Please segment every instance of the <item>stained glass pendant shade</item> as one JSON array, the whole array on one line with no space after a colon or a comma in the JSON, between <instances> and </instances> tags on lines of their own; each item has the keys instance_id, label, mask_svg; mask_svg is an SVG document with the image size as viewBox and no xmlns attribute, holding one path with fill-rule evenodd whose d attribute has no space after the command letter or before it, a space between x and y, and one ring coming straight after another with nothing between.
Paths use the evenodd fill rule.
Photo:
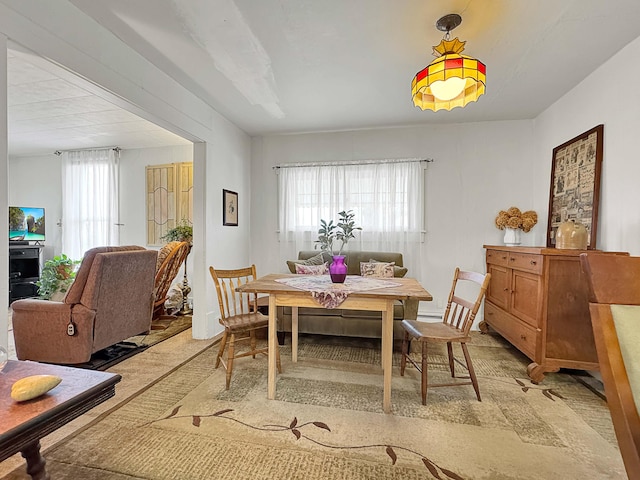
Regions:
<instances>
[{"instance_id":1,"label":"stained glass pendant shade","mask_svg":"<svg viewBox=\"0 0 640 480\"><path fill-rule=\"evenodd\" d=\"M455 13L439 19L436 25L439 30L447 32L439 45L433 47L433 53L437 58L426 67L418 72L412 82L412 96L414 105L424 110L450 110L456 107L463 107L469 103L475 101L485 93L486 73L486 67L482 62L474 58L461 54L466 42L462 42L457 38L449 40L449 31L461 24L461 17Z\"/></svg>"}]
</instances>

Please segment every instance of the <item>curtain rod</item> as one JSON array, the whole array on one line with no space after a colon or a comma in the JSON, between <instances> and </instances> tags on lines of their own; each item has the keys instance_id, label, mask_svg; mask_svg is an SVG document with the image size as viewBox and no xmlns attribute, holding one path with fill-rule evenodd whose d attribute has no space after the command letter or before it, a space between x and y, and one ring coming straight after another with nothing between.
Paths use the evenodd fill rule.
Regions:
<instances>
[{"instance_id":1,"label":"curtain rod","mask_svg":"<svg viewBox=\"0 0 640 480\"><path fill-rule=\"evenodd\" d=\"M434 162L434 158L404 158L402 159L389 159L367 160L342 161L338 162L321 162L299 163L293 163L277 165L272 169L306 167L327 166L356 165L376 164L393 163L404 163L423 162L430 163Z\"/></svg>"},{"instance_id":2,"label":"curtain rod","mask_svg":"<svg viewBox=\"0 0 640 480\"><path fill-rule=\"evenodd\" d=\"M122 148L115 146L117 147L112 147L92 148L78 149L70 150L66 150L62 151L58 150L54 151L55 155L59 156L64 152L81 151L98 150L102 150L111 149L116 152L120 152Z\"/></svg>"}]
</instances>

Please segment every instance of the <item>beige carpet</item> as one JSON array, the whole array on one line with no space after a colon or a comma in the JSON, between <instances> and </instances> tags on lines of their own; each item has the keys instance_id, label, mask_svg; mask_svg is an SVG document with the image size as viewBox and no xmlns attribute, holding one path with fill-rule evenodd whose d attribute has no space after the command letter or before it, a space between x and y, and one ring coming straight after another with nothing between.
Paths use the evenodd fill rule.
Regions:
<instances>
[{"instance_id":1,"label":"beige carpet","mask_svg":"<svg viewBox=\"0 0 640 480\"><path fill-rule=\"evenodd\" d=\"M430 389L427 407L420 404L420 386L417 372L411 368L403 378L394 369L392 400L393 416L382 413L382 379L377 348L360 347L345 341L327 341L322 337L301 338L298 364L291 363L289 348L282 348L283 374L278 376L276 401L266 400L266 358L237 360L230 391L224 391L224 370L213 370L216 348L207 350L94 425L45 453L48 469L54 479L120 480L131 479L455 479L501 480L514 479L617 479L626 478L605 402L568 373L550 374L540 386L531 384L524 373L528 360L498 337L476 335L471 352L479 377L483 402L477 402L472 387ZM4 478L13 480L27 478L23 467ZM447 378L442 367L432 377Z\"/></svg>"}]
</instances>

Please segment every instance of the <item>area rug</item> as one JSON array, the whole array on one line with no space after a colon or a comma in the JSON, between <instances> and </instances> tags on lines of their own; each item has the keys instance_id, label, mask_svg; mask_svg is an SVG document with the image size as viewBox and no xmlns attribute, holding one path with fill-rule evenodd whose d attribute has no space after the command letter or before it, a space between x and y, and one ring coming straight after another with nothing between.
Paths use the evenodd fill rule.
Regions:
<instances>
[{"instance_id":1,"label":"area rug","mask_svg":"<svg viewBox=\"0 0 640 480\"><path fill-rule=\"evenodd\" d=\"M147 333L131 337L123 341L99 351L93 354L88 362L73 365L73 367L104 371L120 362L137 354L156 344L161 342L191 327L192 325L192 316L177 316L176 318L166 322L165 328L160 330L152 330Z\"/></svg>"},{"instance_id":2,"label":"area rug","mask_svg":"<svg viewBox=\"0 0 640 480\"><path fill-rule=\"evenodd\" d=\"M470 350L479 379L483 402L478 402L471 386L430 389L426 406L421 405L419 373L409 367L404 377L399 376L399 355L395 354L392 387L392 414L382 413L382 377L379 348L309 337L300 338L299 362L291 363L289 343L281 348L283 374L278 375L276 400L267 400L266 357L237 359L229 391L225 390L225 370L213 368L217 347L211 347L87 429L44 452L51 478L96 480L169 479L442 479L446 480L605 479L626 478L605 401L566 372L547 375L543 383L534 386L525 376L527 359L498 336L474 335ZM434 367L429 372L434 381L449 379L443 367ZM10 480L27 479L23 466L5 478ZM430 361L444 361L444 350L432 349Z\"/></svg>"}]
</instances>

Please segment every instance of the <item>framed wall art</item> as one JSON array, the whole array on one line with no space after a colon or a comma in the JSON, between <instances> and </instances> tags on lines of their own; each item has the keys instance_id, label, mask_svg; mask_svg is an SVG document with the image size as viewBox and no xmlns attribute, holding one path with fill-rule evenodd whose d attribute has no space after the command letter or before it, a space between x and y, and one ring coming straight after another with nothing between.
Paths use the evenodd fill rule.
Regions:
<instances>
[{"instance_id":1,"label":"framed wall art","mask_svg":"<svg viewBox=\"0 0 640 480\"><path fill-rule=\"evenodd\" d=\"M223 225L228 226L238 226L238 193L229 190L223 189Z\"/></svg>"},{"instance_id":2,"label":"framed wall art","mask_svg":"<svg viewBox=\"0 0 640 480\"><path fill-rule=\"evenodd\" d=\"M603 155L603 143L604 125L599 125L591 129L553 149L549 207L549 214L547 226L547 247L556 247L556 232L561 223L572 220L585 226L588 234L587 249L596 249L596 241L601 172Z\"/></svg>"}]
</instances>

